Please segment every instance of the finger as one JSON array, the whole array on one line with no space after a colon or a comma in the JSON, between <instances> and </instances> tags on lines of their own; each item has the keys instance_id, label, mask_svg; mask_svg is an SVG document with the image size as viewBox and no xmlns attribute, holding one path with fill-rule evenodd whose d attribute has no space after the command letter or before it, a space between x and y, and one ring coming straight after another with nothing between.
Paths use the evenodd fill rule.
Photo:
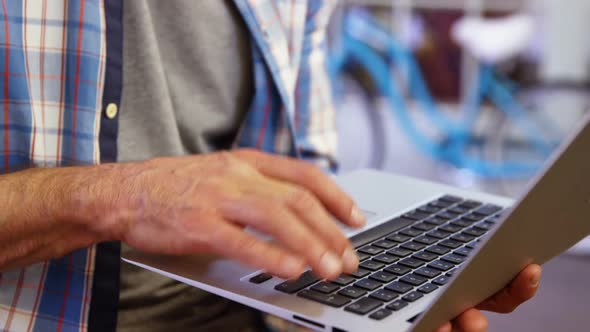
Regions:
<instances>
[{"instance_id":1,"label":"finger","mask_svg":"<svg viewBox=\"0 0 590 332\"><path fill-rule=\"evenodd\" d=\"M278 199L284 202L287 208L293 211L298 218L306 223L313 233L322 239L329 247L333 251L341 256L344 266L344 271L350 273L357 271L359 260L348 239L338 227L332 216L329 214L321 203L312 193L301 187L271 179L269 179L263 184L257 183L248 187L258 195L272 199Z\"/></svg>"},{"instance_id":2,"label":"finger","mask_svg":"<svg viewBox=\"0 0 590 332\"><path fill-rule=\"evenodd\" d=\"M328 175L324 174L320 169L307 162L297 160L290 158L266 154L255 150L239 150L234 154L254 167L260 172L268 176L281 180L297 184L307 189L313 193L332 214L342 222L350 226L359 227L365 225L365 219L361 212L356 206L350 196L341 190Z\"/></svg>"},{"instance_id":3,"label":"finger","mask_svg":"<svg viewBox=\"0 0 590 332\"><path fill-rule=\"evenodd\" d=\"M273 200L264 199L254 196L248 196L237 199L227 200L221 204L220 212L224 218L249 226L272 236L283 244L295 254L305 259L319 277L333 279L339 276L343 271L343 266L340 256L329 249L325 242L313 233L302 220L297 217L287 208Z\"/></svg>"},{"instance_id":4,"label":"finger","mask_svg":"<svg viewBox=\"0 0 590 332\"><path fill-rule=\"evenodd\" d=\"M451 322L447 322L435 330L433 331L436 332L452 332L452 326Z\"/></svg>"},{"instance_id":5,"label":"finger","mask_svg":"<svg viewBox=\"0 0 590 332\"><path fill-rule=\"evenodd\" d=\"M488 322L487 318L477 309L468 309L456 318L453 322L454 327L457 331L466 332L484 332L487 330Z\"/></svg>"},{"instance_id":6,"label":"finger","mask_svg":"<svg viewBox=\"0 0 590 332\"><path fill-rule=\"evenodd\" d=\"M478 309L503 313L509 313L513 311L521 304L534 296L538 288L540 281L542 269L539 265L533 264L526 267L508 286L477 306Z\"/></svg>"},{"instance_id":7,"label":"finger","mask_svg":"<svg viewBox=\"0 0 590 332\"><path fill-rule=\"evenodd\" d=\"M263 241L233 225L221 220L216 222L209 238L208 245L213 252L256 268L263 269L272 274L285 279L296 278L304 272L305 266L305 260L285 250L270 243Z\"/></svg>"},{"instance_id":8,"label":"finger","mask_svg":"<svg viewBox=\"0 0 590 332\"><path fill-rule=\"evenodd\" d=\"M295 188L292 192L288 193L286 200L287 204L293 209L300 219L305 221L314 232L331 246L336 253L340 254L346 272L351 273L358 269L359 260L357 255L349 241L317 199L310 193L306 190L301 188Z\"/></svg>"}]
</instances>

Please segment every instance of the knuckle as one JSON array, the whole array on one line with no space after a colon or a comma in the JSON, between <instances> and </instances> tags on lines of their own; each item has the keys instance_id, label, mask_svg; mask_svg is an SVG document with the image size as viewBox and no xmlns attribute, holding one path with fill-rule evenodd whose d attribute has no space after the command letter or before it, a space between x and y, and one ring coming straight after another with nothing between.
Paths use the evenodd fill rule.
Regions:
<instances>
[{"instance_id":1,"label":"knuckle","mask_svg":"<svg viewBox=\"0 0 590 332\"><path fill-rule=\"evenodd\" d=\"M333 242L333 243L339 252L344 252L346 248L348 248L350 245L349 240L343 235L339 236L335 236Z\"/></svg>"},{"instance_id":2,"label":"knuckle","mask_svg":"<svg viewBox=\"0 0 590 332\"><path fill-rule=\"evenodd\" d=\"M235 164L235 158L228 152L224 151L222 152L216 153L212 155L212 158L214 158L215 164L217 168L225 171L230 170L232 170Z\"/></svg>"},{"instance_id":3,"label":"knuckle","mask_svg":"<svg viewBox=\"0 0 590 332\"><path fill-rule=\"evenodd\" d=\"M306 189L302 188L296 188L291 193L288 198L288 203L294 208L301 211L308 211L316 206L316 199L314 195Z\"/></svg>"},{"instance_id":4,"label":"knuckle","mask_svg":"<svg viewBox=\"0 0 590 332\"><path fill-rule=\"evenodd\" d=\"M227 233L225 232L223 228L219 227L214 227L209 230L209 236L208 236L204 238L204 242L212 247L216 248L222 243L227 243L226 238ZM230 241L230 246L232 242L233 241ZM203 231L207 231L205 228Z\"/></svg>"},{"instance_id":5,"label":"knuckle","mask_svg":"<svg viewBox=\"0 0 590 332\"><path fill-rule=\"evenodd\" d=\"M254 165L257 169L260 165L261 159L263 154L264 153L259 150L258 150L251 148L245 148L232 152L234 156L243 161L246 161Z\"/></svg>"},{"instance_id":6,"label":"knuckle","mask_svg":"<svg viewBox=\"0 0 590 332\"><path fill-rule=\"evenodd\" d=\"M267 263L270 267L277 268L287 259L289 255L285 251L281 250L277 250L267 256Z\"/></svg>"},{"instance_id":7,"label":"knuckle","mask_svg":"<svg viewBox=\"0 0 590 332\"><path fill-rule=\"evenodd\" d=\"M235 249L242 253L247 257L257 257L258 251L260 247L260 241L254 237L250 236L243 236L239 241L235 241L236 245Z\"/></svg>"},{"instance_id":8,"label":"knuckle","mask_svg":"<svg viewBox=\"0 0 590 332\"><path fill-rule=\"evenodd\" d=\"M307 254L306 256L310 259L310 263L317 265L319 265L323 256L330 251L328 249L325 245L317 241L313 241L313 242L310 241L307 245L304 250Z\"/></svg>"},{"instance_id":9,"label":"knuckle","mask_svg":"<svg viewBox=\"0 0 590 332\"><path fill-rule=\"evenodd\" d=\"M225 151L227 152L216 153L216 159L217 166L219 171L222 176L229 176L241 178L245 178L252 177L256 175L255 168L254 168L238 156L233 153Z\"/></svg>"},{"instance_id":10,"label":"knuckle","mask_svg":"<svg viewBox=\"0 0 590 332\"><path fill-rule=\"evenodd\" d=\"M258 156L262 153L260 151L253 148L241 148L239 149L234 151L233 154L234 152L237 156L254 157Z\"/></svg>"},{"instance_id":11,"label":"knuckle","mask_svg":"<svg viewBox=\"0 0 590 332\"><path fill-rule=\"evenodd\" d=\"M295 161L298 169L298 175L301 181L305 182L309 182L316 181L323 176L323 172L315 165L308 162L302 161Z\"/></svg>"}]
</instances>

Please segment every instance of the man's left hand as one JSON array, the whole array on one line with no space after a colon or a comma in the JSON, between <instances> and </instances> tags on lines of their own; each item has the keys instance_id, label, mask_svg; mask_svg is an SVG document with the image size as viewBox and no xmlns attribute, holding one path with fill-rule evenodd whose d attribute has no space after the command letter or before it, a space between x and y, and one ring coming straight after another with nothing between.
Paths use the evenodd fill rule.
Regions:
<instances>
[{"instance_id":1,"label":"man's left hand","mask_svg":"<svg viewBox=\"0 0 590 332\"><path fill-rule=\"evenodd\" d=\"M508 286L474 308L465 311L451 322L446 323L434 332L460 332L481 332L487 330L488 323L487 319L480 310L484 310L501 313L509 313L516 309L519 305L532 298L535 294L538 288L541 276L541 267L535 264L531 264L524 269Z\"/></svg>"}]
</instances>

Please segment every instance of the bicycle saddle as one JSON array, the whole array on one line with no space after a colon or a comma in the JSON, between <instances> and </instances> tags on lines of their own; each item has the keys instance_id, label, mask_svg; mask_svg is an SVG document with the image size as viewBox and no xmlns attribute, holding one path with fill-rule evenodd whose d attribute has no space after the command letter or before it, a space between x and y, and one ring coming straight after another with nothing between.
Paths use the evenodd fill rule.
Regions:
<instances>
[{"instance_id":1,"label":"bicycle saddle","mask_svg":"<svg viewBox=\"0 0 590 332\"><path fill-rule=\"evenodd\" d=\"M451 32L455 41L470 52L479 60L488 64L494 64L513 57L526 49L531 43L534 32L534 19L528 15L518 14L509 17L492 19L465 17L459 20L453 27Z\"/></svg>"}]
</instances>

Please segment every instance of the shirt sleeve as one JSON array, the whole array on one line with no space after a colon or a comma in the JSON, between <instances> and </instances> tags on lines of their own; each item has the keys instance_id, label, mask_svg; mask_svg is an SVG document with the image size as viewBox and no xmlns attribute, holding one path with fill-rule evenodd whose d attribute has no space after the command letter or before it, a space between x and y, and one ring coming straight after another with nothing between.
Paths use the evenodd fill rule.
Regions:
<instances>
[{"instance_id":1,"label":"shirt sleeve","mask_svg":"<svg viewBox=\"0 0 590 332\"><path fill-rule=\"evenodd\" d=\"M335 171L337 167L337 134L331 81L329 75L327 65L327 27L332 13L336 4L336 0L311 0L308 5L300 65L299 69L295 95L295 131L298 138L298 146L301 157L315 163L321 167Z\"/></svg>"}]
</instances>

